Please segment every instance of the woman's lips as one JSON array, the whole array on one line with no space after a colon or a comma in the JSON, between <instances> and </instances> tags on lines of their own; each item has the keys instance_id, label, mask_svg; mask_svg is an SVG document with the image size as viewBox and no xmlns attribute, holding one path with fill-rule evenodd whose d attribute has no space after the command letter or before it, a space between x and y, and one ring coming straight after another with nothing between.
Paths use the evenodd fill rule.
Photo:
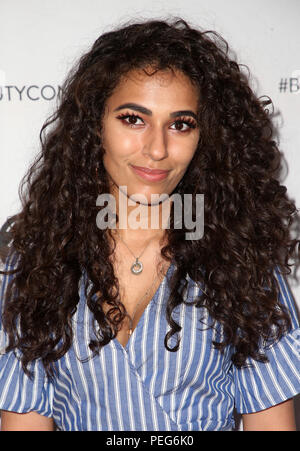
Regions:
<instances>
[{"instance_id":1,"label":"woman's lips","mask_svg":"<svg viewBox=\"0 0 300 451\"><path fill-rule=\"evenodd\" d=\"M142 167L131 165L131 167L135 173L144 179L150 181L158 181L162 180L166 178L169 172L168 170L164 170L154 169Z\"/></svg>"}]
</instances>

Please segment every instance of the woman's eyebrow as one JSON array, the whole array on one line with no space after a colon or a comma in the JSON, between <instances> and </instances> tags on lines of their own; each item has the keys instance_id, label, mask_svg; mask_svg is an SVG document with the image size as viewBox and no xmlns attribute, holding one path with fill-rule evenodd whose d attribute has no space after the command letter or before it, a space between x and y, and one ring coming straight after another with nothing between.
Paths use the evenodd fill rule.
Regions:
<instances>
[{"instance_id":1,"label":"woman's eyebrow","mask_svg":"<svg viewBox=\"0 0 300 451\"><path fill-rule=\"evenodd\" d=\"M117 107L114 111L119 111L119 110L128 108L142 113L147 115L152 116L152 111L147 108L135 103L126 103ZM196 120L198 119L196 114L193 111L189 110L181 110L170 113L170 117L186 116L190 116L194 118Z\"/></svg>"},{"instance_id":2,"label":"woman's eyebrow","mask_svg":"<svg viewBox=\"0 0 300 451\"><path fill-rule=\"evenodd\" d=\"M193 111L189 110L181 110L179 111L175 111L177 112L170 113L170 117L186 116L190 116L194 118L197 122L198 118L197 116Z\"/></svg>"},{"instance_id":3,"label":"woman's eyebrow","mask_svg":"<svg viewBox=\"0 0 300 451\"><path fill-rule=\"evenodd\" d=\"M125 103L116 108L114 111L117 111L122 109L129 108L142 113L150 116L152 115L152 111L140 105L133 103Z\"/></svg>"}]
</instances>

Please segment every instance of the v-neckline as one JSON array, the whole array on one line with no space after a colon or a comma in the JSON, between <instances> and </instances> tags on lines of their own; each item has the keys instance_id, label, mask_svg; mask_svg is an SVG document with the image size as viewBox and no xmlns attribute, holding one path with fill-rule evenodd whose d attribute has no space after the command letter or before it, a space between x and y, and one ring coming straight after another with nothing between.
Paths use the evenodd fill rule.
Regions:
<instances>
[{"instance_id":1,"label":"v-neckline","mask_svg":"<svg viewBox=\"0 0 300 451\"><path fill-rule=\"evenodd\" d=\"M144 322L144 318L146 314L146 313L152 306L159 293L166 282L169 275L170 270L173 266L173 263L171 262L164 277L150 300L143 311L141 315L126 344L124 347L116 337L112 340L116 345L122 349L122 350L127 352L129 346L135 337L137 333L136 331L140 328L142 323Z\"/></svg>"}]
</instances>

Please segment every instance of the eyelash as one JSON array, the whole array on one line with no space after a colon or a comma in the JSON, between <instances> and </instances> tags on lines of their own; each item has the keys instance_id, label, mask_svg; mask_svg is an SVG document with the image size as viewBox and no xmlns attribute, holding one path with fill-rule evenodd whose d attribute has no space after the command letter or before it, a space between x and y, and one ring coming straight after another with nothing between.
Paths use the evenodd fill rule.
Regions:
<instances>
[{"instance_id":1,"label":"eyelash","mask_svg":"<svg viewBox=\"0 0 300 451\"><path fill-rule=\"evenodd\" d=\"M177 130L182 133L186 133L187 132L191 129L195 129L197 125L196 124L191 118L183 117L182 118L175 120L173 124L172 125L177 123L182 124L186 124L188 127L188 129L183 131L181 130ZM135 114L131 113L123 113L116 117L117 118L128 125L132 127L137 124L130 124L130 123L126 121L126 119L131 118L135 118L143 121L144 122L142 118L139 116Z\"/></svg>"}]
</instances>

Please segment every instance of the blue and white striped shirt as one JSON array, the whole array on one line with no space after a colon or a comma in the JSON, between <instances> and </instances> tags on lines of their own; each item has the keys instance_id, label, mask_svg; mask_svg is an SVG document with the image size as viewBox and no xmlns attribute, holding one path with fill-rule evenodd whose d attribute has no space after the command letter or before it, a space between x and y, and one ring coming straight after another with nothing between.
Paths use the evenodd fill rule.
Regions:
<instances>
[{"instance_id":1,"label":"blue and white striped shirt","mask_svg":"<svg viewBox=\"0 0 300 451\"><path fill-rule=\"evenodd\" d=\"M280 288L280 299L290 309L294 329L266 351L270 363L263 364L248 358L251 367L237 369L230 360L232 350L228 347L223 354L215 349L212 342L220 339L221 327L205 327L205 322L209 325L210 319L205 309L182 304L173 311L173 317L182 326L180 346L178 352L169 352L164 345L164 339L169 327L165 314L165 308L169 293L168 281L175 267L171 265L166 276L145 310L125 348L115 339L101 349L99 356L88 359L91 355L88 345L94 335L92 315L86 304L84 289L85 275L80 279L80 299L77 310L73 317L74 335L73 345L65 355L55 363L57 371L55 379L49 382L39 359L32 363L30 369L35 373L32 381L23 372L20 362L12 351L5 354L6 337L1 328L0 385L0 409L18 412L34 411L53 418L59 430L154 431L232 430L234 426L233 409L240 413L250 413L268 408L294 396L300 392L300 329L291 295L282 276L276 273ZM202 292L190 278L185 300L191 301ZM1 294L2 299L7 285L12 276L4 276ZM172 348L176 341L173 336L168 343ZM12 268L14 261L6 262L6 268Z\"/></svg>"}]
</instances>

